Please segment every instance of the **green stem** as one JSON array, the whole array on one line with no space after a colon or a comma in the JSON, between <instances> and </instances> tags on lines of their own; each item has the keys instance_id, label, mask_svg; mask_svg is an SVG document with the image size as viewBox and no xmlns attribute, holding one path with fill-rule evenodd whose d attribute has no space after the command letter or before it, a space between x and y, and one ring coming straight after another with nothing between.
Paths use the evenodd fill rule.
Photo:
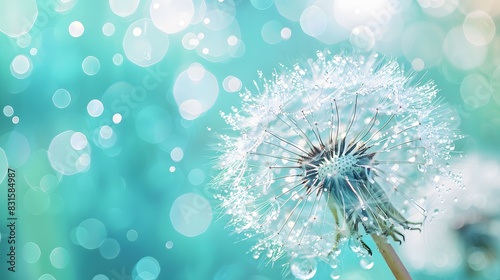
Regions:
<instances>
[{"instance_id":1,"label":"green stem","mask_svg":"<svg viewBox=\"0 0 500 280\"><path fill-rule=\"evenodd\" d=\"M402 262L392 246L387 242L386 238L378 235L372 234L372 237L390 269L397 280L410 280L412 279L406 268Z\"/></svg>"}]
</instances>

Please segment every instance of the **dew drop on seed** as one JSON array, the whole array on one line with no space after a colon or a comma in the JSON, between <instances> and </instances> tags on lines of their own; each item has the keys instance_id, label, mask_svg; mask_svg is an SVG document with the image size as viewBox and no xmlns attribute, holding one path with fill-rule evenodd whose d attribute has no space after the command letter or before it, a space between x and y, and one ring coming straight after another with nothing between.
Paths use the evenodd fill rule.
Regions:
<instances>
[{"instance_id":1,"label":"dew drop on seed","mask_svg":"<svg viewBox=\"0 0 500 280\"><path fill-rule=\"evenodd\" d=\"M266 254L266 255L268 258L272 258L273 255L273 251L272 250L268 250Z\"/></svg>"},{"instance_id":2,"label":"dew drop on seed","mask_svg":"<svg viewBox=\"0 0 500 280\"><path fill-rule=\"evenodd\" d=\"M317 263L315 259L311 258L298 257L293 259L292 259L290 263L291 263L290 268L292 273L296 278L301 279L309 279L313 277L316 273L317 269Z\"/></svg>"},{"instance_id":3,"label":"dew drop on seed","mask_svg":"<svg viewBox=\"0 0 500 280\"><path fill-rule=\"evenodd\" d=\"M361 258L360 262L360 266L364 269L368 270L372 268L374 265L374 263L372 257L368 256L364 256L366 257Z\"/></svg>"},{"instance_id":4,"label":"dew drop on seed","mask_svg":"<svg viewBox=\"0 0 500 280\"><path fill-rule=\"evenodd\" d=\"M419 164L417 167L420 172L425 172L426 170L426 166L424 165Z\"/></svg>"},{"instance_id":5,"label":"dew drop on seed","mask_svg":"<svg viewBox=\"0 0 500 280\"><path fill-rule=\"evenodd\" d=\"M335 256L339 256L340 255L342 250L340 249L342 248L337 248L338 249L333 252L333 253Z\"/></svg>"},{"instance_id":6,"label":"dew drop on seed","mask_svg":"<svg viewBox=\"0 0 500 280\"><path fill-rule=\"evenodd\" d=\"M351 250L355 253L357 253L361 251L361 245L358 239L352 238L349 241L349 246Z\"/></svg>"},{"instance_id":7,"label":"dew drop on seed","mask_svg":"<svg viewBox=\"0 0 500 280\"><path fill-rule=\"evenodd\" d=\"M338 260L333 254L329 254L326 258L326 262L330 265L332 269L336 269L338 266L339 261Z\"/></svg>"}]
</instances>

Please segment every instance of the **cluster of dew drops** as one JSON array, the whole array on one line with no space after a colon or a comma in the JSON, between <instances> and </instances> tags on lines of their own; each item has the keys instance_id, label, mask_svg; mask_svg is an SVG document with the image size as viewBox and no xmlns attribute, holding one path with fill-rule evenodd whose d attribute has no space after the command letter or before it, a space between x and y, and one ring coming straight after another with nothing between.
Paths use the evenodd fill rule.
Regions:
<instances>
[{"instance_id":1,"label":"cluster of dew drops","mask_svg":"<svg viewBox=\"0 0 500 280\"><path fill-rule=\"evenodd\" d=\"M301 280L305 280L310 279L315 276L317 269L317 263L316 258L312 257L304 257L298 256L291 259L290 264L290 270L293 276ZM360 266L364 269L369 270L374 267L374 262L371 255L363 248L359 239L353 237L348 240L348 245L352 252L353 252L359 257L360 261ZM339 248L331 256L327 256L326 262L330 265L331 269L330 278L334 280L340 279L341 275L340 270L338 266L339 262L338 257L340 255L341 249ZM253 257L255 258L259 258L258 254Z\"/></svg>"}]
</instances>

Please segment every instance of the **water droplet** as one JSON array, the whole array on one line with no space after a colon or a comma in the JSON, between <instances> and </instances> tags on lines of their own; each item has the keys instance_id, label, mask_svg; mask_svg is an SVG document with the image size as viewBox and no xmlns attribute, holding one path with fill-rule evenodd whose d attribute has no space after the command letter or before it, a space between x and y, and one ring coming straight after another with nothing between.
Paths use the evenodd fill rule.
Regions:
<instances>
[{"instance_id":1,"label":"water droplet","mask_svg":"<svg viewBox=\"0 0 500 280\"><path fill-rule=\"evenodd\" d=\"M272 258L273 254L273 250L268 250L266 254L266 255L268 258Z\"/></svg>"},{"instance_id":2,"label":"water droplet","mask_svg":"<svg viewBox=\"0 0 500 280\"><path fill-rule=\"evenodd\" d=\"M361 258L360 262L360 266L364 269L368 270L372 268L374 265L374 263L372 257L368 256L364 256L366 257Z\"/></svg>"},{"instance_id":3,"label":"water droplet","mask_svg":"<svg viewBox=\"0 0 500 280\"><path fill-rule=\"evenodd\" d=\"M425 172L426 170L426 166L424 165L419 164L417 167L420 172Z\"/></svg>"},{"instance_id":4,"label":"water droplet","mask_svg":"<svg viewBox=\"0 0 500 280\"><path fill-rule=\"evenodd\" d=\"M456 196L454 199L455 204L457 201L458 203L458 198Z\"/></svg>"},{"instance_id":5,"label":"water droplet","mask_svg":"<svg viewBox=\"0 0 500 280\"><path fill-rule=\"evenodd\" d=\"M253 258L256 259L258 259L260 256L259 252L254 252L253 254Z\"/></svg>"},{"instance_id":6,"label":"water droplet","mask_svg":"<svg viewBox=\"0 0 500 280\"><path fill-rule=\"evenodd\" d=\"M301 279L308 279L312 278L315 274L317 270L317 263L315 259L314 258L298 257L293 259L292 259L290 263L291 263L290 268L292 273L296 278Z\"/></svg>"},{"instance_id":7,"label":"water droplet","mask_svg":"<svg viewBox=\"0 0 500 280\"><path fill-rule=\"evenodd\" d=\"M452 141L449 145L449 150L451 151L455 150L455 145Z\"/></svg>"},{"instance_id":8,"label":"water droplet","mask_svg":"<svg viewBox=\"0 0 500 280\"><path fill-rule=\"evenodd\" d=\"M336 256L339 256L340 255L342 250L340 249L342 248L338 248L332 253Z\"/></svg>"},{"instance_id":9,"label":"water droplet","mask_svg":"<svg viewBox=\"0 0 500 280\"><path fill-rule=\"evenodd\" d=\"M330 278L334 280L340 279L340 275L338 271L337 270L333 270L330 275Z\"/></svg>"},{"instance_id":10,"label":"water droplet","mask_svg":"<svg viewBox=\"0 0 500 280\"><path fill-rule=\"evenodd\" d=\"M329 254L326 258L326 262L330 265L332 269L336 269L338 266L339 261L338 260L334 254L333 253Z\"/></svg>"},{"instance_id":11,"label":"water droplet","mask_svg":"<svg viewBox=\"0 0 500 280\"><path fill-rule=\"evenodd\" d=\"M351 238L349 241L349 246L351 250L355 253L357 253L361 251L361 244L357 238Z\"/></svg>"}]
</instances>

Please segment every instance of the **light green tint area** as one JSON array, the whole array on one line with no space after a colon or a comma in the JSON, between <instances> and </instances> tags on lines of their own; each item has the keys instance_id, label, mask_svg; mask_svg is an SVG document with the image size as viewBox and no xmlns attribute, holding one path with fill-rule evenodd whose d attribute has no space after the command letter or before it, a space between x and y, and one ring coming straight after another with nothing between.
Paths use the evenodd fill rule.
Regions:
<instances>
[{"instance_id":1,"label":"light green tint area","mask_svg":"<svg viewBox=\"0 0 500 280\"><path fill-rule=\"evenodd\" d=\"M41 253L39 246L36 243L32 242L27 242L22 248L22 254L27 263L34 263L38 261L40 257Z\"/></svg>"},{"instance_id":2,"label":"light green tint area","mask_svg":"<svg viewBox=\"0 0 500 280\"><path fill-rule=\"evenodd\" d=\"M23 34L25 34L31 29L37 18L38 13L37 4L35 0L23 0L19 1L2 1L0 4L0 31L6 35L12 37L17 37Z\"/></svg>"}]
</instances>

